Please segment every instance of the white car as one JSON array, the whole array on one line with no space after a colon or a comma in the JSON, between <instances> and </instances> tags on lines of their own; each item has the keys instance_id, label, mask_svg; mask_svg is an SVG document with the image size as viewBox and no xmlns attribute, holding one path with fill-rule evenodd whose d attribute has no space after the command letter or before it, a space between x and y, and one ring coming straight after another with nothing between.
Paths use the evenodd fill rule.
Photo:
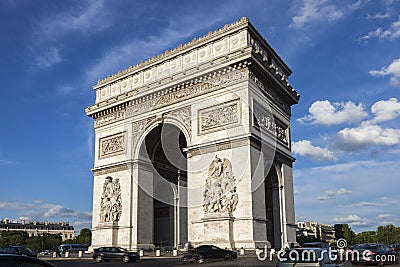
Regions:
<instances>
[{"instance_id":1,"label":"white car","mask_svg":"<svg viewBox=\"0 0 400 267\"><path fill-rule=\"evenodd\" d=\"M319 248L296 248L278 252L278 258L277 267L344 267L343 263L339 263L337 260L337 254L330 253L329 249Z\"/></svg>"}]
</instances>

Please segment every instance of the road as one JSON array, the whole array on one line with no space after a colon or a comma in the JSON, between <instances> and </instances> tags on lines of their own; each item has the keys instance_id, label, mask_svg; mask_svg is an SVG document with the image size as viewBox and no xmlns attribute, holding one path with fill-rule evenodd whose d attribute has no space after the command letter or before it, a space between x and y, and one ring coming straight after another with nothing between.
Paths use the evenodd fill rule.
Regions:
<instances>
[{"instance_id":1,"label":"road","mask_svg":"<svg viewBox=\"0 0 400 267\"><path fill-rule=\"evenodd\" d=\"M230 261L212 261L206 262L202 264L185 264L181 263L179 258L162 258L142 259L136 262L132 263L111 262L97 263L92 260L87 259L75 260L65 260L59 259L55 260L51 259L46 260L58 267L93 267L97 266L102 267L102 266L111 267L123 266L146 267L154 266L161 267L188 266L199 266L203 267L212 266L226 266L243 267L248 266L253 267L264 266L262 267L268 266L272 267L276 265L268 261L263 262L254 257L244 257L236 260Z\"/></svg>"}]
</instances>

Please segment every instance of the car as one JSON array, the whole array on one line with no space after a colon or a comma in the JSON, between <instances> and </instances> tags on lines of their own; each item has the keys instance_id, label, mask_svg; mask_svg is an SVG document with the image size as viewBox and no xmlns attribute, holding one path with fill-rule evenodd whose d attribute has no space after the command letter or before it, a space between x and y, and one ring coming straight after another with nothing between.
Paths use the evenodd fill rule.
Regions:
<instances>
[{"instance_id":1,"label":"car","mask_svg":"<svg viewBox=\"0 0 400 267\"><path fill-rule=\"evenodd\" d=\"M308 267L344 267L343 263L336 262L337 259L331 259L325 248L296 248L290 249L279 251L277 257L278 255L277 267L291 267L295 266Z\"/></svg>"},{"instance_id":2,"label":"car","mask_svg":"<svg viewBox=\"0 0 400 267\"><path fill-rule=\"evenodd\" d=\"M90 245L84 244L61 244L57 249L57 254L59 255L63 254L68 251L68 252L73 253L78 253L79 251L83 251L83 252L88 250L89 246Z\"/></svg>"},{"instance_id":3,"label":"car","mask_svg":"<svg viewBox=\"0 0 400 267\"><path fill-rule=\"evenodd\" d=\"M328 249L330 247L329 243L323 242L308 242L310 243L305 243L301 246L304 248L324 248Z\"/></svg>"},{"instance_id":4,"label":"car","mask_svg":"<svg viewBox=\"0 0 400 267\"><path fill-rule=\"evenodd\" d=\"M37 257L37 253L30 250L24 246L8 246L0 248L0 254L7 254L22 255L36 258Z\"/></svg>"},{"instance_id":5,"label":"car","mask_svg":"<svg viewBox=\"0 0 400 267\"><path fill-rule=\"evenodd\" d=\"M41 267L55 267L55 266L45 261L35 258L26 256L9 254L0 254L0 266L9 267L31 266Z\"/></svg>"},{"instance_id":6,"label":"car","mask_svg":"<svg viewBox=\"0 0 400 267\"><path fill-rule=\"evenodd\" d=\"M98 247L100 248L95 248L93 254L93 259L97 262L99 263L105 261L111 261L113 260L125 262L133 262L140 259L139 255L135 252L133 252L129 251L124 248L120 247Z\"/></svg>"},{"instance_id":7,"label":"car","mask_svg":"<svg viewBox=\"0 0 400 267\"><path fill-rule=\"evenodd\" d=\"M386 245L372 243L374 244L358 244L354 246L351 252L352 256L350 262L354 264L365 263L371 263L376 264L381 266L385 264L390 264L397 263L399 259L398 258L398 253L392 250Z\"/></svg>"},{"instance_id":8,"label":"car","mask_svg":"<svg viewBox=\"0 0 400 267\"><path fill-rule=\"evenodd\" d=\"M192 253L195 254L201 255L204 259L217 259L232 260L237 258L237 253L234 251L219 248L219 247L212 245L202 245L197 247L192 250Z\"/></svg>"},{"instance_id":9,"label":"car","mask_svg":"<svg viewBox=\"0 0 400 267\"><path fill-rule=\"evenodd\" d=\"M399 255L400 251L400 244L393 244L389 246L391 250L396 251Z\"/></svg>"},{"instance_id":10,"label":"car","mask_svg":"<svg viewBox=\"0 0 400 267\"><path fill-rule=\"evenodd\" d=\"M38 255L43 256L48 256L53 254L53 251L51 250L44 250L40 252L39 251Z\"/></svg>"},{"instance_id":11,"label":"car","mask_svg":"<svg viewBox=\"0 0 400 267\"><path fill-rule=\"evenodd\" d=\"M204 258L201 254L195 253L188 253L184 255L181 258L182 263L204 263Z\"/></svg>"}]
</instances>

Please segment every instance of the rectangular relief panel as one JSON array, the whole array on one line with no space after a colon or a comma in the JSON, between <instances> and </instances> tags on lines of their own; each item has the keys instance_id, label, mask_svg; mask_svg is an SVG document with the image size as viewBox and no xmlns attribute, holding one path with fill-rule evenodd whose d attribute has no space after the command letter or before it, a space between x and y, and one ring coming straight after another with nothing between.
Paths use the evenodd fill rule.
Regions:
<instances>
[{"instance_id":1,"label":"rectangular relief panel","mask_svg":"<svg viewBox=\"0 0 400 267\"><path fill-rule=\"evenodd\" d=\"M288 127L282 122L273 116L269 110L268 112L268 108L263 108L261 104L260 104L253 100L253 126L259 130L263 130L275 136L278 140L282 142L287 146L289 145L288 140Z\"/></svg>"},{"instance_id":2,"label":"rectangular relief panel","mask_svg":"<svg viewBox=\"0 0 400 267\"><path fill-rule=\"evenodd\" d=\"M199 110L198 115L198 131L199 135L209 132L219 131L231 127L235 127L239 125L241 121L240 99L236 99L231 101L209 107Z\"/></svg>"},{"instance_id":3,"label":"rectangular relief panel","mask_svg":"<svg viewBox=\"0 0 400 267\"><path fill-rule=\"evenodd\" d=\"M123 132L121 133L120 133L105 137L99 139L99 159L101 159L109 157L123 154L125 151L125 133Z\"/></svg>"}]
</instances>

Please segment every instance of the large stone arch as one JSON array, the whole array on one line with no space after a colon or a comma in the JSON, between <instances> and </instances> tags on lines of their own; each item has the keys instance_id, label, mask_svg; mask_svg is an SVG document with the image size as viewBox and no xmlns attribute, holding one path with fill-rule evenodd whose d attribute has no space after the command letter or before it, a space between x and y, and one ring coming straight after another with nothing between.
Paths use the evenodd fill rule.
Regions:
<instances>
[{"instance_id":1,"label":"large stone arch","mask_svg":"<svg viewBox=\"0 0 400 267\"><path fill-rule=\"evenodd\" d=\"M277 200L275 221L279 221L274 239L274 246L284 246L296 241L295 231L292 165L295 159L291 155L290 132L291 106L298 102L300 96L289 83L290 69L245 17L234 23L191 42L99 81L94 87L96 91L96 103L86 109L86 113L94 119L95 136L93 208L93 247L114 245L134 249L153 247L154 217L153 202L154 178L151 159L140 157L141 147L147 136L161 124L170 124L179 129L185 137L187 146L188 190L187 203L188 207L187 238L193 245L212 243L221 247L254 249L268 244L265 179L272 169L275 182L270 185L278 190ZM111 203L117 211L112 217L101 215L104 209L102 200L111 192L120 192L118 205ZM236 182L234 187L225 186ZM274 162L271 169L265 170Z\"/></svg>"}]
</instances>

